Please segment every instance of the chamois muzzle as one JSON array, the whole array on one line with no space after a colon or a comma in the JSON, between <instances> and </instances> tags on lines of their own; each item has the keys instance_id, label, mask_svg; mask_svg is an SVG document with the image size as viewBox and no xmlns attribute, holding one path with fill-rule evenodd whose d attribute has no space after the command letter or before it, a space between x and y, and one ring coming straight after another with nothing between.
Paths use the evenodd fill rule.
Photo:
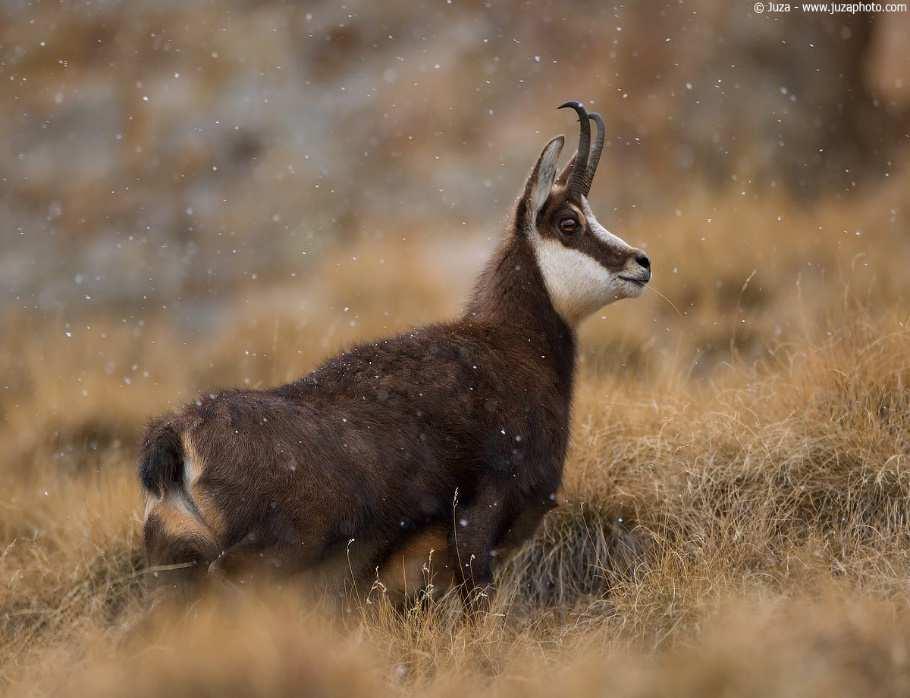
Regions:
<instances>
[{"instance_id":1,"label":"chamois muzzle","mask_svg":"<svg viewBox=\"0 0 910 698\"><path fill-rule=\"evenodd\" d=\"M589 114L581 103L577 101L567 101L558 108L572 108L579 115L580 131L578 148L567 187L571 195L577 199L580 195L588 196L604 145L605 137L605 124L600 114L595 112ZM593 120L597 127L597 136L592 148L591 143L591 133L589 120Z\"/></svg>"}]
</instances>

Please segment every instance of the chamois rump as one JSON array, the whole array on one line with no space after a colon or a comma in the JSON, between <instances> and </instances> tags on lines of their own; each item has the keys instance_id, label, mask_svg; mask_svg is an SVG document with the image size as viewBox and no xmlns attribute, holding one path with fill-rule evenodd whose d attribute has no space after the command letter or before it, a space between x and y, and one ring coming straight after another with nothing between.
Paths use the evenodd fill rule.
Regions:
<instances>
[{"instance_id":1,"label":"chamois rump","mask_svg":"<svg viewBox=\"0 0 910 698\"><path fill-rule=\"evenodd\" d=\"M494 560L527 540L556 499L567 449L576 355L576 327L583 318L612 301L640 295L651 276L649 257L606 230L594 216L587 199L604 143L604 120L575 101L565 103L580 117L579 149L559 175L556 169L565 138L556 136L544 147L517 201L503 240L480 276L462 317L352 348L293 383L267 390L230 390L202 396L182 410L151 422L140 448L139 475L147 494L144 535L148 563L158 569L177 568L186 577L230 576L264 561L288 575L313 569L342 553L361 582L379 576L392 584L412 584L415 561L425 560L431 546L447 583L458 583L467 608L492 588ZM591 120L598 129L591 145Z\"/></svg>"}]
</instances>

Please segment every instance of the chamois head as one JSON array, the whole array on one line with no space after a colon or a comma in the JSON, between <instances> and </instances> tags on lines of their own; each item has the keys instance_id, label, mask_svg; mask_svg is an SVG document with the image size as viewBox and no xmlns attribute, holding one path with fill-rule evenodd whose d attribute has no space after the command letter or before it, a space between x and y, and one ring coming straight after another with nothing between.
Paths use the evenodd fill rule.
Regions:
<instances>
[{"instance_id":1,"label":"chamois head","mask_svg":"<svg viewBox=\"0 0 910 698\"><path fill-rule=\"evenodd\" d=\"M557 177L557 163L565 138L559 135L546 145L528 179L517 209L516 234L526 236L532 247L552 305L571 327L601 307L620 299L640 295L651 277L650 260L642 250L633 247L604 228L596 219L587 199L604 144L605 129L603 120L598 113L588 114L580 102L566 102L559 109L569 107L576 111L580 120L579 150ZM591 147L591 119L597 125L597 138Z\"/></svg>"}]
</instances>

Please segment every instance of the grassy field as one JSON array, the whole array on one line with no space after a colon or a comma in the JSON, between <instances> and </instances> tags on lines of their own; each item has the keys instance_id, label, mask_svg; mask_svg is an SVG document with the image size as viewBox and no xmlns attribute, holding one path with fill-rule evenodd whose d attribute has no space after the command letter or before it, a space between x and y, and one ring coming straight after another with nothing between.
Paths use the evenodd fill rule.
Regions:
<instances>
[{"instance_id":1,"label":"grassy field","mask_svg":"<svg viewBox=\"0 0 910 698\"><path fill-rule=\"evenodd\" d=\"M188 605L153 604L144 590L139 531L142 503L134 468L135 444L145 420L213 386L267 386L294 378L349 343L455 314L492 241L456 230L431 237L364 239L325 255L305 279L244 288L224 300L223 320L205 338L189 338L164 309L141 316L112 309L71 318L12 312L3 319L0 364L0 684L9 695L410 695L585 696L826 695L907 695L910 690L910 389L910 245L906 174L875 191L806 208L737 193L701 199L665 216L640 215L621 233L631 244L645 244L654 262L656 293L607 308L585 324L570 457L560 503L533 542L500 571L496 613L465 626L453 598L399 614L377 592L338 611L293 585L210 594Z\"/></svg>"}]
</instances>

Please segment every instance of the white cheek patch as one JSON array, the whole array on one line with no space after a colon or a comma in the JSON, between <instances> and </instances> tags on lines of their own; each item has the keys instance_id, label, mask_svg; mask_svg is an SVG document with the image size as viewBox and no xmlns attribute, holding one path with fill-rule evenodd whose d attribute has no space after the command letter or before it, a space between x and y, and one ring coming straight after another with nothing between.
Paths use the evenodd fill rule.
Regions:
<instances>
[{"instance_id":1,"label":"white cheek patch","mask_svg":"<svg viewBox=\"0 0 910 698\"><path fill-rule=\"evenodd\" d=\"M559 240L542 238L536 233L532 240L538 264L552 304L561 317L572 327L599 308L629 295L629 285L590 256L572 248L566 248Z\"/></svg>"},{"instance_id":2,"label":"white cheek patch","mask_svg":"<svg viewBox=\"0 0 910 698\"><path fill-rule=\"evenodd\" d=\"M610 271L594 258L575 249L564 246L558 239L542 238L536 229L531 229L530 237L551 302L556 310L569 325L573 326L598 309L617 300L640 295L643 288L620 278L619 274ZM602 244L628 254L632 249L624 240L606 230L596 219L586 199L582 197L582 211L592 232Z\"/></svg>"}]
</instances>

